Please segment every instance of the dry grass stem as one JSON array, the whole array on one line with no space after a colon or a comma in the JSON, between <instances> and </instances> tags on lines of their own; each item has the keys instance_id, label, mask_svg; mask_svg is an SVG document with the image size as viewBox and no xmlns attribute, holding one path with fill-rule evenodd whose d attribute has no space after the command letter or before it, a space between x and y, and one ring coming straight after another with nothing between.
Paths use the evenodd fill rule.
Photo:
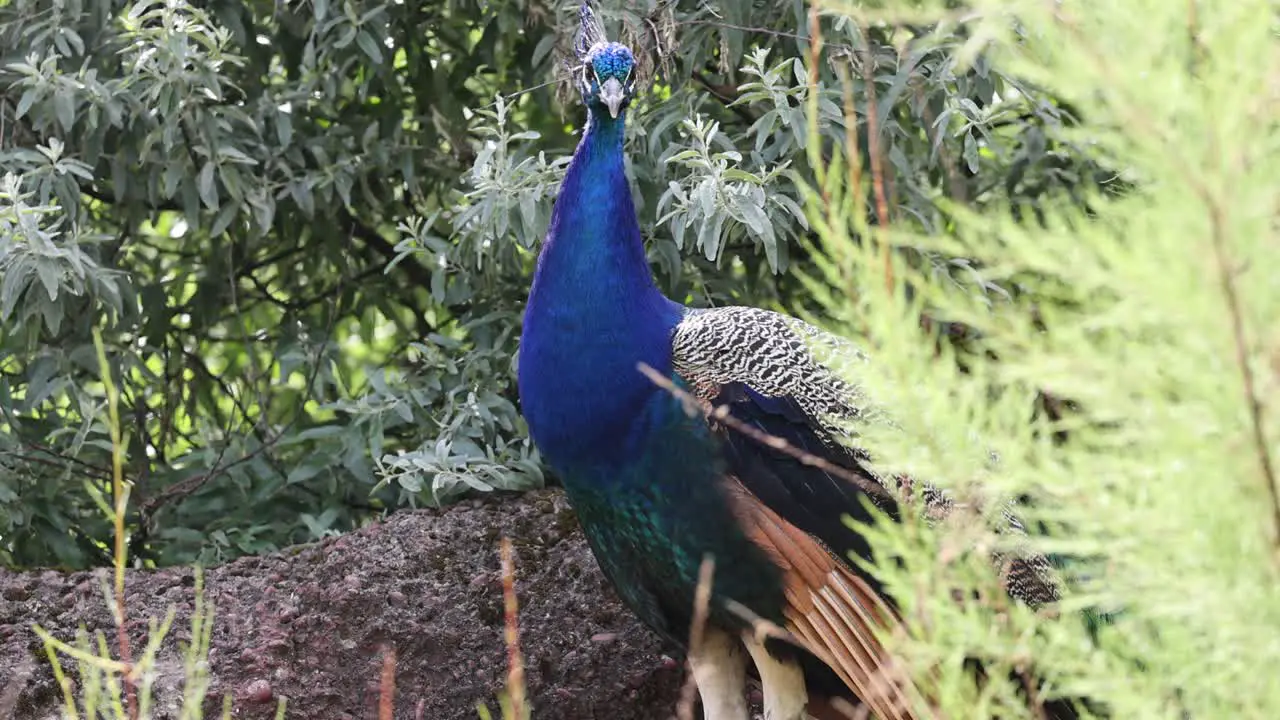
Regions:
<instances>
[{"instance_id":1,"label":"dry grass stem","mask_svg":"<svg viewBox=\"0 0 1280 720\"><path fill-rule=\"evenodd\" d=\"M508 654L508 690L513 718L524 720L529 717L525 689L523 660L520 649L518 626L518 603L515 590L515 577L513 547L509 538L503 537L501 541L501 557L504 604L504 618L505 638Z\"/></svg>"},{"instance_id":2,"label":"dry grass stem","mask_svg":"<svg viewBox=\"0 0 1280 720\"><path fill-rule=\"evenodd\" d=\"M378 716L379 720L393 720L394 708L395 682L396 653L394 647L388 647L384 652L381 671L379 706Z\"/></svg>"}]
</instances>

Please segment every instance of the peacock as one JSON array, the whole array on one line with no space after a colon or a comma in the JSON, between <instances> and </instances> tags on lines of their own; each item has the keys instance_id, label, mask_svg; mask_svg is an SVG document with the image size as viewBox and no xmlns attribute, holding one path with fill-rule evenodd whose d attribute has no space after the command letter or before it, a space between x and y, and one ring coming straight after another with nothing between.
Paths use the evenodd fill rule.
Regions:
<instances>
[{"instance_id":1,"label":"peacock","mask_svg":"<svg viewBox=\"0 0 1280 720\"><path fill-rule=\"evenodd\" d=\"M870 559L869 545L842 518L871 521L871 506L896 519L904 510L867 465L867 457L844 441L841 422L860 413L858 392L820 361L814 345L856 352L812 325L779 313L748 307L692 309L663 296L651 274L624 166L624 132L627 110L636 88L636 60L628 46L609 41L592 10L583 3L574 49L581 63L574 76L589 117L562 184L535 270L524 318L518 361L518 389L530 436L560 480L599 565L624 602L654 631L680 646L688 642L703 557L714 558L714 575L700 641L689 653L690 667L708 720L745 720L748 656L761 682L766 719L789 720L831 712L830 698L854 698L883 720L920 718L906 699L911 689L893 670L877 634L901 623L878 580L849 560L846 552ZM1018 560L1010 591L1034 603L1054 598L1055 589L1042 562ZM828 462L815 465L725 426L730 419L776 437ZM718 408L712 415L688 412L680 391ZM787 641L759 633L752 615L786 631ZM640 368L650 368L679 392L655 384ZM831 471L834 465L867 482L854 482Z\"/></svg>"}]
</instances>

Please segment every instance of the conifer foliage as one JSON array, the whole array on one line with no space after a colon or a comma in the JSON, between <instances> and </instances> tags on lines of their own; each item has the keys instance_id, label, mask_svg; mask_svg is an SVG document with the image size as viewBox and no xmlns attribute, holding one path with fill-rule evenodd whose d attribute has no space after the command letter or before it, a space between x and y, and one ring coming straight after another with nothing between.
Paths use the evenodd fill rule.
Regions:
<instances>
[{"instance_id":1,"label":"conifer foliage","mask_svg":"<svg viewBox=\"0 0 1280 720\"><path fill-rule=\"evenodd\" d=\"M1274 457L1280 445L1276 322L1280 300L1273 273L1280 166L1262 160L1279 141L1276 15L1269 3L1137 3L1126 7L1028 1L972 3L973 33L993 66L1035 83L1080 112L1081 123L1061 133L1115 173L1113 182L1040 197L1031 216L1000 200L984 205L948 201L949 233L936 233L890 211L888 224L864 198L877 158L842 152L804 195L819 237L822 270L810 283L824 311L864 344L873 360L849 371L893 422L862 428L882 470L937 481L955 495L962 512L939 526L872 531L883 562L876 564L914 624L899 648L915 670L938 684L937 710L949 717L1039 717L1017 695L1031 670L1113 718L1269 718L1280 712L1280 688L1266 671L1280 660L1280 494ZM982 552L1028 542L1058 559L1069 591L1056 609L1034 613L998 600L998 574ZM994 534L985 521L1013 497L1031 538ZM974 686L960 659L975 656L1011 673ZM940 275L936 268L959 263L965 272ZM940 326L964 330L940 337Z\"/></svg>"}]
</instances>

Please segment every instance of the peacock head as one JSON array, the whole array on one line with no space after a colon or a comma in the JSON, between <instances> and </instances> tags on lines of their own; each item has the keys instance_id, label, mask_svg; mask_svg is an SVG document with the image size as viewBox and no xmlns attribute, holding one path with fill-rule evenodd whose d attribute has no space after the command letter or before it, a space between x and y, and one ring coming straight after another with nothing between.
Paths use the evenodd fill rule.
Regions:
<instances>
[{"instance_id":1,"label":"peacock head","mask_svg":"<svg viewBox=\"0 0 1280 720\"><path fill-rule=\"evenodd\" d=\"M594 110L605 109L614 120L631 100L635 87L635 57L627 46L607 40L602 25L587 4L583 3L580 9L581 24L576 45L576 53L582 64L578 78L579 89L582 94L584 103Z\"/></svg>"}]
</instances>

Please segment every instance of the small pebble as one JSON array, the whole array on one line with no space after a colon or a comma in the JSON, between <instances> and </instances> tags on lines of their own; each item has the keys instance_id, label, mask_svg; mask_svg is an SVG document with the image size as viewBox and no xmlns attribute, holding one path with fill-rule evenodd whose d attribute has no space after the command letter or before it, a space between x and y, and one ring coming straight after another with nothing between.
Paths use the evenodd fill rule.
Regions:
<instances>
[{"instance_id":1,"label":"small pebble","mask_svg":"<svg viewBox=\"0 0 1280 720\"><path fill-rule=\"evenodd\" d=\"M270 702L274 696L273 690L269 682L264 679L258 679L250 683L246 689L245 695L247 700L252 703L263 704Z\"/></svg>"}]
</instances>

